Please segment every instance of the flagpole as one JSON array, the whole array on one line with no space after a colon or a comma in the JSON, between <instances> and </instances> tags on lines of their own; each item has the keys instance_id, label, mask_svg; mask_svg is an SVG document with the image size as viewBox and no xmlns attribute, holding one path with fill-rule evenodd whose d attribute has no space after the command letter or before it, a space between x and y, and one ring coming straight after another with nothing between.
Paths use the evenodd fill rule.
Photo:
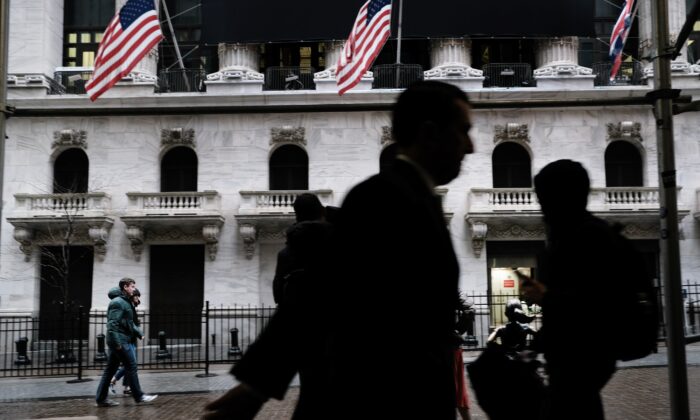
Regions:
<instances>
[{"instance_id":1,"label":"flagpole","mask_svg":"<svg viewBox=\"0 0 700 420\"><path fill-rule=\"evenodd\" d=\"M395 86L398 88L399 87L400 77L401 55L402 28L403 0L398 0L399 4L399 16L398 20L397 43L397 50L396 73L396 82Z\"/></svg>"},{"instance_id":2,"label":"flagpole","mask_svg":"<svg viewBox=\"0 0 700 420\"><path fill-rule=\"evenodd\" d=\"M188 91L191 91L190 85L186 73L179 47L175 33L172 24L168 9L165 0L161 0L161 3L166 16L166 20L171 34L174 46L182 74L185 85Z\"/></svg>"}]
</instances>

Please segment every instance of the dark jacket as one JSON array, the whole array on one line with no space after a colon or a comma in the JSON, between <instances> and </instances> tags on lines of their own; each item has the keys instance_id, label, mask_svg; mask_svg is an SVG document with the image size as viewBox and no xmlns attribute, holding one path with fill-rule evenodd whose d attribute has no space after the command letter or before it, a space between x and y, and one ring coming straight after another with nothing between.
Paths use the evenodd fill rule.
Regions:
<instances>
[{"instance_id":1,"label":"dark jacket","mask_svg":"<svg viewBox=\"0 0 700 420\"><path fill-rule=\"evenodd\" d=\"M331 351L330 387L335 398L334 406L343 406L344 410L336 410L341 418L362 418L369 413L378 418L410 418L455 419L454 344L455 311L457 307L459 269L439 198L426 184L416 169L407 162L396 160L391 168L359 184L349 192L343 204L337 229L337 242L341 259L333 272L340 277L332 296L334 306Z\"/></svg>"},{"instance_id":2,"label":"dark jacket","mask_svg":"<svg viewBox=\"0 0 700 420\"><path fill-rule=\"evenodd\" d=\"M129 344L134 343L137 338L143 336L143 332L134 322L135 318L134 309L129 298L118 287L114 287L108 292L108 296L111 300L108 307L107 318L107 345L112 348L120 347L124 344Z\"/></svg>"}]
</instances>

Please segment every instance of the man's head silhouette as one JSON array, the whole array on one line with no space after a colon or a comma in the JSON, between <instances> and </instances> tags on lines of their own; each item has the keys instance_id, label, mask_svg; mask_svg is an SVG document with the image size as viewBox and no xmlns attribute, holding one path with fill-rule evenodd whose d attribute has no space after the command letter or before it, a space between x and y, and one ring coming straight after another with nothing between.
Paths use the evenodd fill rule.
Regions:
<instances>
[{"instance_id":1,"label":"man's head silhouette","mask_svg":"<svg viewBox=\"0 0 700 420\"><path fill-rule=\"evenodd\" d=\"M586 169L579 163L565 158L546 165L534 178L535 190L545 218L548 223L556 223L578 217L586 212L587 201L590 189L590 182Z\"/></svg>"},{"instance_id":2,"label":"man's head silhouette","mask_svg":"<svg viewBox=\"0 0 700 420\"><path fill-rule=\"evenodd\" d=\"M302 193L296 199L293 205L297 222L320 220L324 217L324 208L317 196L310 193Z\"/></svg>"}]
</instances>

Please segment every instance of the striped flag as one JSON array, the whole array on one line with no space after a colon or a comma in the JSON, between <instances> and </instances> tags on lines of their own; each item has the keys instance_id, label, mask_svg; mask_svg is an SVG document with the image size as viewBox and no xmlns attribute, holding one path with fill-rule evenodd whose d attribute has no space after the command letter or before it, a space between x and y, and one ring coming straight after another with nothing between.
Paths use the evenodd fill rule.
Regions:
<instances>
[{"instance_id":1,"label":"striped flag","mask_svg":"<svg viewBox=\"0 0 700 420\"><path fill-rule=\"evenodd\" d=\"M391 0L368 0L361 8L337 64L336 80L340 95L358 84L377 56L390 35L391 17Z\"/></svg>"},{"instance_id":2,"label":"striped flag","mask_svg":"<svg viewBox=\"0 0 700 420\"><path fill-rule=\"evenodd\" d=\"M153 0L128 0L110 22L99 46L91 79L86 84L86 91L93 102L101 95L128 74L138 62L158 44L163 38Z\"/></svg>"},{"instance_id":3,"label":"striped flag","mask_svg":"<svg viewBox=\"0 0 700 420\"><path fill-rule=\"evenodd\" d=\"M610 78L611 82L614 79L621 65L623 48L632 25L633 17L633 6L634 0L625 0L625 3L622 9L622 11L614 27L611 35L609 56L610 60L613 64L611 69Z\"/></svg>"}]
</instances>

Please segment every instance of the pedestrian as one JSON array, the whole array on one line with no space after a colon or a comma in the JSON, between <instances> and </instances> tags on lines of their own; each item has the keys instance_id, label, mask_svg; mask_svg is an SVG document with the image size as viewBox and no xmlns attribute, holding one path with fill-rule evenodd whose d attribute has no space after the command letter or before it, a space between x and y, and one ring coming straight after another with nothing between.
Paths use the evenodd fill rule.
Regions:
<instances>
[{"instance_id":1,"label":"pedestrian","mask_svg":"<svg viewBox=\"0 0 700 420\"><path fill-rule=\"evenodd\" d=\"M287 230L286 246L279 252L273 286L273 295L278 308L267 326L256 340L246 351L241 360L234 365L231 372L240 383L221 398L209 404L205 419L223 418L252 419L268 397L282 399L295 374L299 372L300 390L294 418L320 418L328 414L320 409L326 390L325 336L318 317L320 294L324 289L319 285L329 276L327 254L331 238L332 226L325 220L326 210L316 195L306 193L298 195L293 205L297 222Z\"/></svg>"},{"instance_id":2,"label":"pedestrian","mask_svg":"<svg viewBox=\"0 0 700 420\"><path fill-rule=\"evenodd\" d=\"M614 347L619 330L625 325L615 325L610 316L620 302L614 302L614 286L629 268L621 267L620 250L614 240L616 236L608 224L586 210L590 184L587 172L580 163L564 159L547 164L534 178L535 190L543 213L547 236L546 251L539 264L541 275L539 281L520 274L523 292L529 300L542 305L543 323L538 339L544 352L548 377L548 387L545 407L547 420L563 419L602 420L604 415L600 392L615 372L616 356ZM594 347L582 344L588 337L583 331L595 331L595 341L600 344ZM595 298L591 301L591 290L595 290Z\"/></svg>"},{"instance_id":3,"label":"pedestrian","mask_svg":"<svg viewBox=\"0 0 700 420\"><path fill-rule=\"evenodd\" d=\"M459 267L445 220L440 195L436 194L435 187L449 183L459 175L464 155L474 152L469 133L471 126L471 107L465 93L453 85L432 81L414 83L400 95L393 109L393 137L398 147L398 155L389 167L353 188L342 203L336 238L340 257L336 270L339 280L332 295L336 306L330 343L331 365L329 378L333 407L342 407L333 413L337 419L359 419L371 414L372 418L397 418L454 419L456 414L455 357L454 329L458 298Z\"/></svg>"},{"instance_id":4,"label":"pedestrian","mask_svg":"<svg viewBox=\"0 0 700 420\"><path fill-rule=\"evenodd\" d=\"M108 361L97 390L96 397L97 407L109 407L119 405L116 401L107 399L110 382L118 369L120 363L124 364L132 396L137 403L148 403L156 399L158 395L147 395L141 390L138 378L133 341L144 337L142 330L134 324L134 312L131 305L131 297L136 289L134 279L124 278L119 281L118 289L119 293L109 303L107 314L107 345L109 350Z\"/></svg>"},{"instance_id":5,"label":"pedestrian","mask_svg":"<svg viewBox=\"0 0 700 420\"><path fill-rule=\"evenodd\" d=\"M131 395L131 389L128 383L128 379L125 375L126 369L122 364L110 383L110 390L112 394L116 394L116 383L123 378L124 395ZM139 305L141 295L139 289L135 288L130 300L132 308L135 325L140 328L140 323L136 309ZM112 288L108 295L112 299L117 297L120 292L118 288ZM136 346L138 341L134 338L132 341L133 346L132 349L134 360L136 360L137 356Z\"/></svg>"},{"instance_id":6,"label":"pedestrian","mask_svg":"<svg viewBox=\"0 0 700 420\"><path fill-rule=\"evenodd\" d=\"M324 276L314 275L304 304L308 313L318 311L313 318L306 318L305 334L318 334L319 372L325 385L298 406L293 418L315 419L320 418L356 419L364 417L454 419L456 405L454 331L459 270L436 186L446 184L458 176L464 155L473 151L469 131L471 127L470 105L465 93L455 86L439 82L427 81L414 84L399 96L393 112L393 132L400 151L392 167L353 187L335 216L337 232L330 245L317 254ZM294 315L283 317L285 307L281 304L266 330L277 320L275 339L268 334L264 346L271 352L257 363L257 385L241 384L207 406L206 419L252 419L268 397L280 398L300 364L293 349L306 347L297 340L285 342L285 327L294 326ZM421 341L404 347L401 343L421 336ZM263 334L255 344L263 347ZM298 411L301 407L310 410L302 414Z\"/></svg>"}]
</instances>

